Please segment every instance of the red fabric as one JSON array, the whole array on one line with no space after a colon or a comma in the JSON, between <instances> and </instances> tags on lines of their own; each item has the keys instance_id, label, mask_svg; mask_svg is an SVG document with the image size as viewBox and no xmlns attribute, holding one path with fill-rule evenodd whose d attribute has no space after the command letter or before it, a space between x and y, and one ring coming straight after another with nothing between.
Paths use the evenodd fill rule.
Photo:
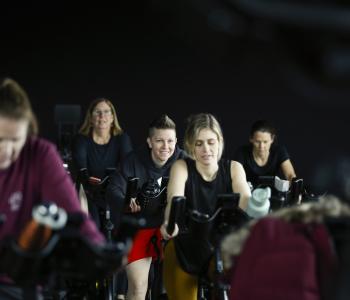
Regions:
<instances>
[{"instance_id":1,"label":"red fabric","mask_svg":"<svg viewBox=\"0 0 350 300\"><path fill-rule=\"evenodd\" d=\"M244 247L242 254L236 259L231 284L230 300L314 300L321 300L327 289L327 283L332 281L336 264L336 258L327 232L323 224L311 224L287 223L279 219L265 218L258 222L254 227Z\"/></svg>"},{"instance_id":2,"label":"red fabric","mask_svg":"<svg viewBox=\"0 0 350 300\"><path fill-rule=\"evenodd\" d=\"M160 257L162 257L161 234L159 228L152 228L150 229L140 229L136 234L133 240L133 244L131 249L128 255L128 263L131 263L137 260L148 257L151 257L156 260L159 256L154 244L155 243L159 251ZM152 243L152 236L154 240Z\"/></svg>"}]
</instances>

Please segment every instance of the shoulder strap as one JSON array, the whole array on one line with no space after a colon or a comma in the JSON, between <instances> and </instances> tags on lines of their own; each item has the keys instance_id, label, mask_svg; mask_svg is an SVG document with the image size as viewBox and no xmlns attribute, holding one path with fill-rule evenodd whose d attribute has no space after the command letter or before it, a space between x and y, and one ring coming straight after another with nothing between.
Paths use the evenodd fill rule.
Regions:
<instances>
[{"instance_id":1,"label":"shoulder strap","mask_svg":"<svg viewBox=\"0 0 350 300\"><path fill-rule=\"evenodd\" d=\"M226 185L229 189L232 185L231 170L231 160L225 159L223 160L222 161L221 165L223 168L223 173L225 180Z\"/></svg>"}]
</instances>

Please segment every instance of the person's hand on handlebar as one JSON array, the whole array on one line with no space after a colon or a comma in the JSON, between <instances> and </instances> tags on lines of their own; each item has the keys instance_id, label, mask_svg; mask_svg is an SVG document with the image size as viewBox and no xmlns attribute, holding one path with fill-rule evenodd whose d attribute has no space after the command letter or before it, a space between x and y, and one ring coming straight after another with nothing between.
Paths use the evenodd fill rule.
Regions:
<instances>
[{"instance_id":1,"label":"person's hand on handlebar","mask_svg":"<svg viewBox=\"0 0 350 300\"><path fill-rule=\"evenodd\" d=\"M178 234L179 230L178 226L175 222L175 227L173 233L171 234L170 235L167 231L167 227L168 223L166 222L164 223L163 223L160 229L163 239L168 240L175 237Z\"/></svg>"},{"instance_id":2,"label":"person's hand on handlebar","mask_svg":"<svg viewBox=\"0 0 350 300\"><path fill-rule=\"evenodd\" d=\"M140 205L137 204L136 199L137 198L131 198L130 201L130 206L129 204L130 210L130 212L135 213L140 211L141 209Z\"/></svg>"},{"instance_id":3,"label":"person's hand on handlebar","mask_svg":"<svg viewBox=\"0 0 350 300\"><path fill-rule=\"evenodd\" d=\"M102 180L101 179L96 177L90 176L88 179L88 183L92 185L99 185L97 184L101 183Z\"/></svg>"}]
</instances>

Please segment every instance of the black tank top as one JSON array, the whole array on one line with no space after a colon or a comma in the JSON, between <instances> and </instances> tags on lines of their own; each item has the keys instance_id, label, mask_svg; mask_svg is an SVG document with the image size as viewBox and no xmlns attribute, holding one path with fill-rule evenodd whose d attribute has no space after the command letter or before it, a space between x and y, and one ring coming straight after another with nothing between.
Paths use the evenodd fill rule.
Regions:
<instances>
[{"instance_id":1,"label":"black tank top","mask_svg":"<svg viewBox=\"0 0 350 300\"><path fill-rule=\"evenodd\" d=\"M210 182L205 181L196 169L194 160L187 158L185 161L187 165L188 173L188 178L185 185L186 206L186 210L195 210L212 216L216 209L217 199L217 194L232 193L231 167L231 161L227 160L220 160L218 172L216 178ZM196 231L195 235L190 227L185 232L180 229L180 233L174 240L177 257L182 269L187 272L193 274L200 274L206 271L212 253L213 247L209 240L209 236Z\"/></svg>"},{"instance_id":2,"label":"black tank top","mask_svg":"<svg viewBox=\"0 0 350 300\"><path fill-rule=\"evenodd\" d=\"M188 209L194 209L211 216L215 212L217 200L217 194L232 193L232 187L230 170L231 162L227 160L220 160L218 172L214 180L209 182L204 180L200 174L197 170L195 166L195 161L191 159L185 159L188 171L188 178L185 187L186 205Z\"/></svg>"}]
</instances>

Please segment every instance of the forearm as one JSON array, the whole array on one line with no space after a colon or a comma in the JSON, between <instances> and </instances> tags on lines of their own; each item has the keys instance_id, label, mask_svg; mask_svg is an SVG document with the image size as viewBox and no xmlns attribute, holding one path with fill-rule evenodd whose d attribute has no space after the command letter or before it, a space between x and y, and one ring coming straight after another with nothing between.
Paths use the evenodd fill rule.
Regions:
<instances>
[{"instance_id":1,"label":"forearm","mask_svg":"<svg viewBox=\"0 0 350 300\"><path fill-rule=\"evenodd\" d=\"M240 195L239 207L244 210L246 210L248 203L248 201L251 196L251 192L248 184L246 179L246 175L242 165L241 164L236 162L232 162L231 167L232 188L235 193L239 193Z\"/></svg>"},{"instance_id":2,"label":"forearm","mask_svg":"<svg viewBox=\"0 0 350 300\"><path fill-rule=\"evenodd\" d=\"M250 191L249 193L245 192L243 192L242 194L241 192L239 206L242 210L246 210L247 208L248 203L249 199L251 196Z\"/></svg>"},{"instance_id":3,"label":"forearm","mask_svg":"<svg viewBox=\"0 0 350 300\"><path fill-rule=\"evenodd\" d=\"M287 180L291 182L293 178L297 177L293 166L290 160L288 159L281 164L281 168L284 176Z\"/></svg>"},{"instance_id":4,"label":"forearm","mask_svg":"<svg viewBox=\"0 0 350 300\"><path fill-rule=\"evenodd\" d=\"M286 176L288 181L291 183L294 177L295 178L296 178L296 174L288 174L290 175Z\"/></svg>"},{"instance_id":5,"label":"forearm","mask_svg":"<svg viewBox=\"0 0 350 300\"><path fill-rule=\"evenodd\" d=\"M171 208L171 201L170 197L168 197L167 204L165 209L164 218L164 224L168 224L169 216Z\"/></svg>"}]
</instances>

